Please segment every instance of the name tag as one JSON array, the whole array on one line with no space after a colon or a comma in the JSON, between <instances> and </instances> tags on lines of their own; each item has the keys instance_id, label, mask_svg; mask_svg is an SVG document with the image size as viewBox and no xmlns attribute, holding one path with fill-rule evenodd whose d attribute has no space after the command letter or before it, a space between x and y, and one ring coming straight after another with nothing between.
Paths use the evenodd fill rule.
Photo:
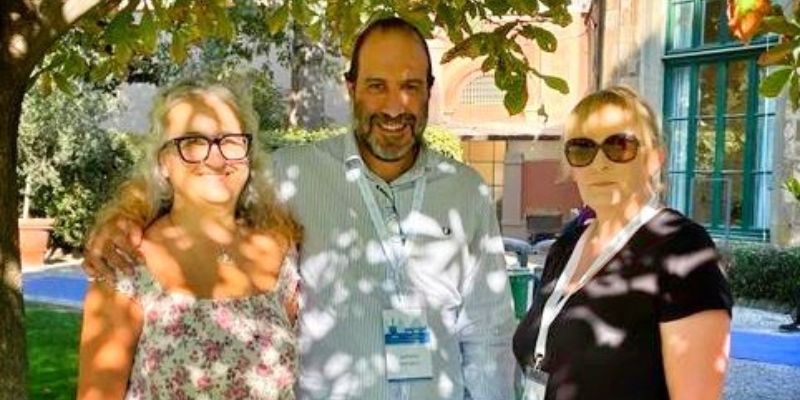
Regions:
<instances>
[{"instance_id":1,"label":"name tag","mask_svg":"<svg viewBox=\"0 0 800 400\"><path fill-rule=\"evenodd\" d=\"M388 381L398 381L414 379L429 379L433 377L432 356L430 346L431 337L425 313L421 310L392 310L383 311L383 324L385 353L387 377Z\"/></svg>"}]
</instances>

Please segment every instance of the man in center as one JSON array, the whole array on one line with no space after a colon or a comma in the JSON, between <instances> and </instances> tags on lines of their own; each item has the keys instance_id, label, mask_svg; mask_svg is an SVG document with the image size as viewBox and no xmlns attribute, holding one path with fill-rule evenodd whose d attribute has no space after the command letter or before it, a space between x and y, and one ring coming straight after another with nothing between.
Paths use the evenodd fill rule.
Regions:
<instances>
[{"instance_id":1,"label":"man in center","mask_svg":"<svg viewBox=\"0 0 800 400\"><path fill-rule=\"evenodd\" d=\"M514 363L509 343L514 324L502 244L490 190L474 170L430 150L423 140L433 79L430 55L423 37L411 24L394 17L373 22L357 37L350 69L345 76L353 107L353 134L339 136L307 146L282 149L273 154L278 193L289 205L307 232L301 248L300 272L304 282L300 329L301 352L300 399L513 400Z\"/></svg>"}]
</instances>

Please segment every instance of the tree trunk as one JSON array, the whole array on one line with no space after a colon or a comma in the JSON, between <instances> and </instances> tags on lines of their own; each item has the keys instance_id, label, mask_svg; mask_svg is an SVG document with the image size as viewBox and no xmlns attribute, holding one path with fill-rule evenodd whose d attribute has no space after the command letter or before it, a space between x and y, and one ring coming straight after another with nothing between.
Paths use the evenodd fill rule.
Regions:
<instances>
[{"instance_id":1,"label":"tree trunk","mask_svg":"<svg viewBox=\"0 0 800 400\"><path fill-rule=\"evenodd\" d=\"M16 175L18 131L23 100L32 65L27 57L35 48L26 35L26 31L19 29L26 20L34 15L25 3L3 1L0 7L0 75L0 139L0 399L27 399L27 367L26 334L24 326L24 307L21 289L21 267L18 246L18 184Z\"/></svg>"},{"instance_id":2,"label":"tree trunk","mask_svg":"<svg viewBox=\"0 0 800 400\"><path fill-rule=\"evenodd\" d=\"M18 244L17 214L18 210L18 183L16 177L17 147L17 135L25 86L18 79L14 79L11 69L3 60L0 64L0 88L0 183L0 249L0 317L0 399L27 399L27 378L26 335L24 324L24 312L21 288L21 271Z\"/></svg>"},{"instance_id":3,"label":"tree trunk","mask_svg":"<svg viewBox=\"0 0 800 400\"><path fill-rule=\"evenodd\" d=\"M18 131L24 96L30 82L33 70L56 40L69 30L78 19L98 4L101 0L71 0L36 2L28 0L0 0L0 399L27 400L27 369L26 333L24 325L24 306L21 288L22 279L18 241L18 184L16 176Z\"/></svg>"},{"instance_id":4,"label":"tree trunk","mask_svg":"<svg viewBox=\"0 0 800 400\"><path fill-rule=\"evenodd\" d=\"M321 75L324 58L322 50L316 47L298 25L294 25L291 38L291 92L289 98L289 125L295 127L301 127L313 129L325 125L324 85Z\"/></svg>"}]
</instances>

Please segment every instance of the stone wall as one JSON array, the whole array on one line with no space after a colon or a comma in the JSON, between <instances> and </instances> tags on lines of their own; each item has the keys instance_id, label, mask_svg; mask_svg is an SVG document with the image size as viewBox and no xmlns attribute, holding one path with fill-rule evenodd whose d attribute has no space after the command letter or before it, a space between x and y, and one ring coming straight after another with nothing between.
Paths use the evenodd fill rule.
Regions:
<instances>
[{"instance_id":1,"label":"stone wall","mask_svg":"<svg viewBox=\"0 0 800 400\"><path fill-rule=\"evenodd\" d=\"M800 113L785 112L782 134L776 132L776 156L774 166L775 189L773 193L772 238L773 243L783 247L788 246L800 246L800 204L789 192L782 188L783 182L787 179L793 177L800 180L800 135L798 131L800 127Z\"/></svg>"},{"instance_id":2,"label":"stone wall","mask_svg":"<svg viewBox=\"0 0 800 400\"><path fill-rule=\"evenodd\" d=\"M656 110L660 110L663 98L664 69L661 60L664 50L663 39L666 14L665 2L644 0L606 0L604 12L594 14L598 16L603 15L602 59L600 67L600 83L603 87L622 84L635 88L647 99Z\"/></svg>"}]
</instances>

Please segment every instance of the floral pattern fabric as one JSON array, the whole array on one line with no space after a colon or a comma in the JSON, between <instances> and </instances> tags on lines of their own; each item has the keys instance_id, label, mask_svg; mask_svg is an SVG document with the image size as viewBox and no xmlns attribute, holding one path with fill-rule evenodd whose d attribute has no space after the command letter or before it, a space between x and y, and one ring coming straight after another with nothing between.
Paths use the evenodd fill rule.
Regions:
<instances>
[{"instance_id":1,"label":"floral pattern fabric","mask_svg":"<svg viewBox=\"0 0 800 400\"><path fill-rule=\"evenodd\" d=\"M208 299L196 298L188 294L163 290L145 266L139 266L131 276L119 275L116 289L136 299L143 307L144 319L125 400L157 399L186 400L220 399L287 400L294 399L293 387L295 382L298 359L296 332L286 314L283 301L286 296L296 296L298 277L293 257L286 257L275 290L241 298Z\"/></svg>"}]
</instances>

